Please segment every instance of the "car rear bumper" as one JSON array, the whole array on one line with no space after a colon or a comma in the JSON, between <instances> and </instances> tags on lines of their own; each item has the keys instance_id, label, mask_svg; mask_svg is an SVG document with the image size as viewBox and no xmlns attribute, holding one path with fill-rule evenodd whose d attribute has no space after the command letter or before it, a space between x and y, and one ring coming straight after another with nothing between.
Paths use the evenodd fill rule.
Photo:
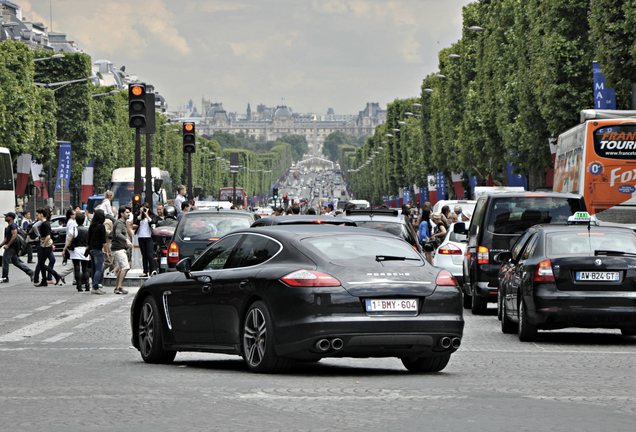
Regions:
<instances>
[{"instance_id":1,"label":"car rear bumper","mask_svg":"<svg viewBox=\"0 0 636 432\"><path fill-rule=\"evenodd\" d=\"M497 295L498 287L496 284L493 286L488 282L477 282L474 290L473 295L486 299L488 301L495 302L497 299Z\"/></svg>"},{"instance_id":2,"label":"car rear bumper","mask_svg":"<svg viewBox=\"0 0 636 432\"><path fill-rule=\"evenodd\" d=\"M590 297L569 296L569 298L554 298L557 296L535 297L531 304L527 301L528 307L527 312L530 322L543 329L555 329L569 327L596 328L636 328L636 296L630 293L621 293L625 296L610 297L597 295Z\"/></svg>"}]
</instances>

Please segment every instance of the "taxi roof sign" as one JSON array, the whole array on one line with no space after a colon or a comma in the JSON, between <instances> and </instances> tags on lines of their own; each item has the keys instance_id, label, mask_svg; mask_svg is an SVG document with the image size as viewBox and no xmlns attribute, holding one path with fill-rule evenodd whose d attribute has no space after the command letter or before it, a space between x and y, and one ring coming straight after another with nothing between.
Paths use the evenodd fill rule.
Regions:
<instances>
[{"instance_id":1,"label":"taxi roof sign","mask_svg":"<svg viewBox=\"0 0 636 432\"><path fill-rule=\"evenodd\" d=\"M591 215L587 212L574 212L576 213L568 218L568 224L574 225L576 224L581 225L599 225L598 221L595 216Z\"/></svg>"}]
</instances>

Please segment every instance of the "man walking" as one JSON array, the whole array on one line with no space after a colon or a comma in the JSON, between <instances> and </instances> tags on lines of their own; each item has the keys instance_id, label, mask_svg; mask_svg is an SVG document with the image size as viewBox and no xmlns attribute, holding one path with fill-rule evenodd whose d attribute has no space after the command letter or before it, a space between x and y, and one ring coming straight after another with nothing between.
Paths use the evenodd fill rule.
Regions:
<instances>
[{"instance_id":1,"label":"man walking","mask_svg":"<svg viewBox=\"0 0 636 432\"><path fill-rule=\"evenodd\" d=\"M120 206L118 212L118 218L114 224L112 234L112 244L111 249L113 258L118 268L116 279L116 287L114 290L114 294L128 294L128 291L124 290L123 287L124 280L127 273L130 268L128 260L127 251L128 249L132 248L132 244L128 238L127 221L131 213L130 208L126 206Z\"/></svg>"},{"instance_id":2,"label":"man walking","mask_svg":"<svg viewBox=\"0 0 636 432\"><path fill-rule=\"evenodd\" d=\"M9 264L13 264L24 272L29 275L31 282L33 281L34 273L31 269L21 262L18 255L19 253L17 240L18 232L18 228L15 222L16 216L12 211L4 215L7 226L4 233L4 239L0 245L4 250L2 269L2 279L0 279L0 283L9 283Z\"/></svg>"}]
</instances>

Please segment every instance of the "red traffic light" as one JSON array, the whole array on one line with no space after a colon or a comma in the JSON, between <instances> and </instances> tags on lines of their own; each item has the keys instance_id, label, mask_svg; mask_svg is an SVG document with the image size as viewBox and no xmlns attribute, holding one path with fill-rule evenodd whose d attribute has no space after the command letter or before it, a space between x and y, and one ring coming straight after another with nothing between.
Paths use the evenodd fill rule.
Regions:
<instances>
[{"instance_id":1,"label":"red traffic light","mask_svg":"<svg viewBox=\"0 0 636 432\"><path fill-rule=\"evenodd\" d=\"M185 131L189 132L193 130L194 126L194 124L192 123L185 123L184 126Z\"/></svg>"},{"instance_id":2,"label":"red traffic light","mask_svg":"<svg viewBox=\"0 0 636 432\"><path fill-rule=\"evenodd\" d=\"M135 203L137 203L141 201L141 196L137 194L135 194L133 199Z\"/></svg>"},{"instance_id":3,"label":"red traffic light","mask_svg":"<svg viewBox=\"0 0 636 432\"><path fill-rule=\"evenodd\" d=\"M140 86L137 85L132 87L131 92L133 95L138 96L142 95L143 91L144 93L144 88L141 86Z\"/></svg>"}]
</instances>

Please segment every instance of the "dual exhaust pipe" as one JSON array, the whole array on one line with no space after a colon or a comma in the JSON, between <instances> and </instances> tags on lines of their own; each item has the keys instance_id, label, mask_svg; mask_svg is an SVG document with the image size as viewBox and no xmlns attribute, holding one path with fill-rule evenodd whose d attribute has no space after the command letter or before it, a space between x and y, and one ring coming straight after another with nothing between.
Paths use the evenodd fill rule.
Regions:
<instances>
[{"instance_id":1,"label":"dual exhaust pipe","mask_svg":"<svg viewBox=\"0 0 636 432\"><path fill-rule=\"evenodd\" d=\"M338 338L334 338L330 340L328 339L321 339L316 342L314 346L318 351L322 352L326 352L330 350L339 351L344 345L342 339Z\"/></svg>"},{"instance_id":2,"label":"dual exhaust pipe","mask_svg":"<svg viewBox=\"0 0 636 432\"><path fill-rule=\"evenodd\" d=\"M452 338L447 336L440 338L439 342L439 346L444 349L447 349L451 347L454 349L458 349L460 347L461 343L461 339L457 337Z\"/></svg>"}]
</instances>

